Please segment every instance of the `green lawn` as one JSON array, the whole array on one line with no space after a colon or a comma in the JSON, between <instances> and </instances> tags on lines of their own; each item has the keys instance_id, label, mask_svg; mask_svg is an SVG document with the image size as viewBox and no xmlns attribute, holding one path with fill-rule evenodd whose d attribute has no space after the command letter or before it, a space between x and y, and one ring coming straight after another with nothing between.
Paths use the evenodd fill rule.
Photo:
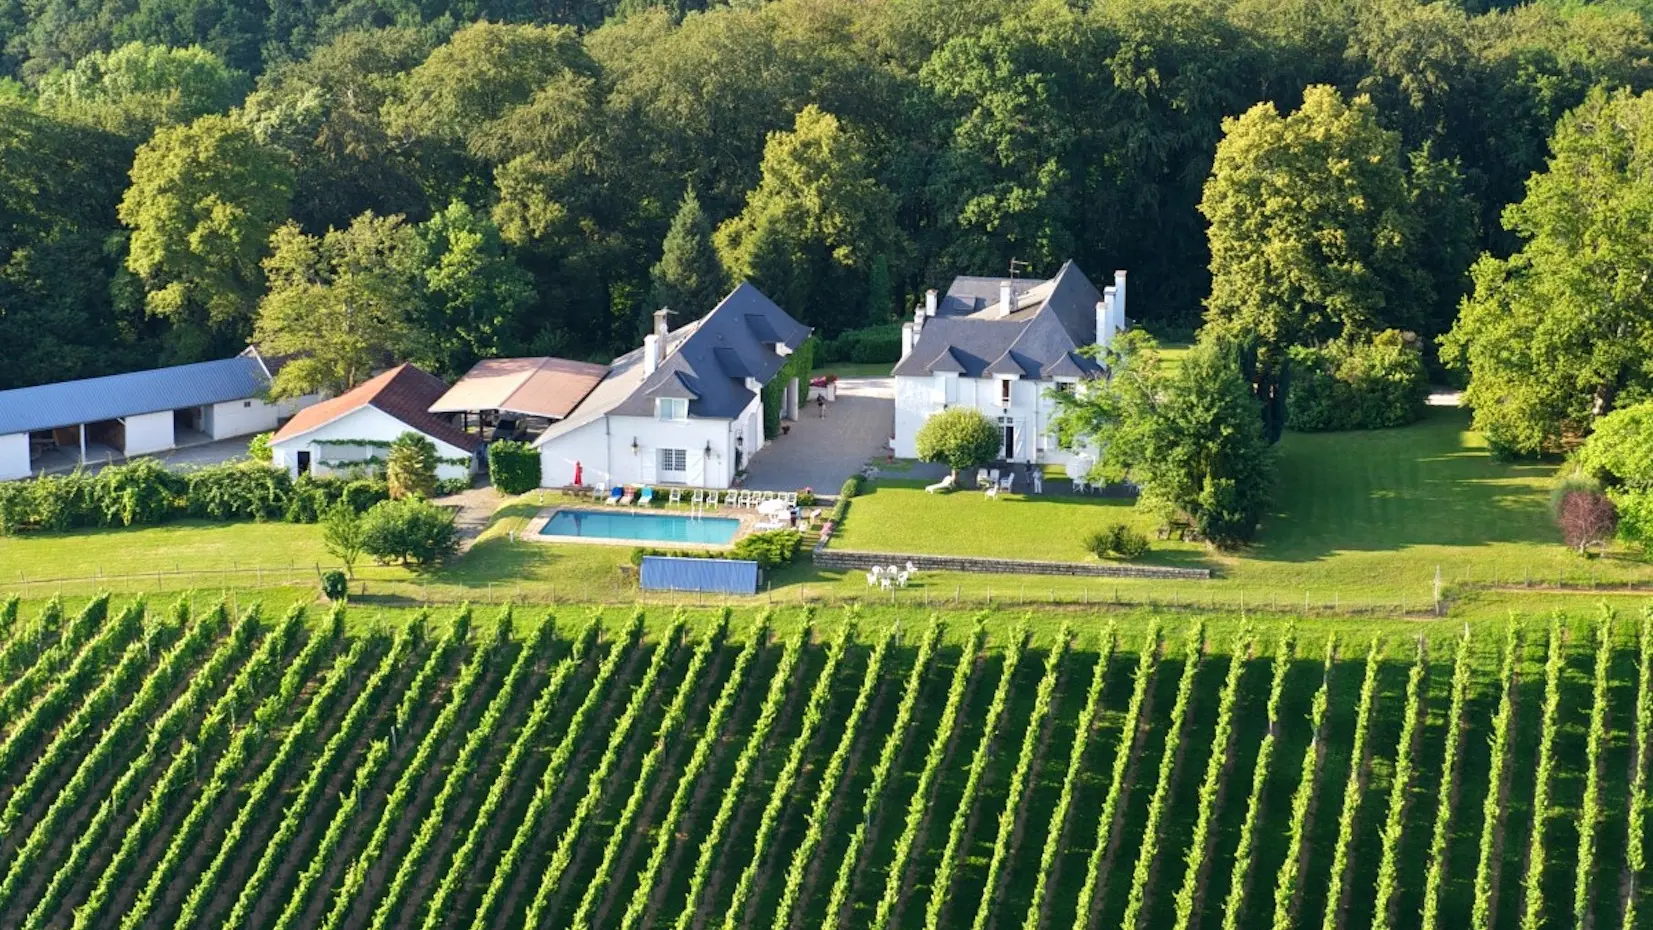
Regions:
<instances>
[{"instance_id":1,"label":"green lawn","mask_svg":"<svg viewBox=\"0 0 1653 930\"><path fill-rule=\"evenodd\" d=\"M1367 433L1289 435L1281 442L1278 498L1255 546L1235 555L1218 555L1197 544L1156 540L1147 563L1212 568L1212 581L1174 581L925 573L909 588L892 594L867 588L863 572L819 571L806 560L770 575L761 602L939 607L1017 609L1055 602L1086 606L1108 601L1162 609L1417 616L1432 609L1437 566L1454 617L1502 618L1510 611L1591 610L1598 599L1637 612L1648 596L1623 591L1627 582L1653 586L1653 566L1620 552L1586 562L1559 545L1546 509L1553 466L1496 464L1457 410L1438 410L1416 427ZM305 599L314 591L316 567L332 565L315 526L181 522L160 527L34 535L0 540L0 587L34 599L56 591L83 595L104 586L123 592L264 588L268 598ZM972 492L928 496L916 481L888 477L872 483L853 505L837 547L920 553L987 554L1046 560L1084 560L1080 541L1087 531L1124 521L1152 535L1155 524L1121 499L1006 496L994 501ZM425 573L368 563L358 567L357 601L365 607L399 608L422 602L630 603L639 596L622 567L629 563L630 547L513 541L509 536L557 497L535 493L504 503L471 551L451 564ZM1587 589L1562 592L1539 586L1559 578ZM98 581L99 576L141 574L120 582ZM67 585L42 579L83 578ZM710 600L666 597L674 603Z\"/></svg>"},{"instance_id":2,"label":"green lawn","mask_svg":"<svg viewBox=\"0 0 1653 930\"><path fill-rule=\"evenodd\" d=\"M1132 596L1148 588L1190 600L1218 597L1235 604L1240 591L1252 591L1251 604L1339 598L1348 603L1427 603L1438 567L1447 586L1538 583L1562 578L1573 583L1653 583L1653 566L1624 552L1584 561L1560 544L1548 514L1548 493L1555 467L1495 463L1478 436L1468 431L1466 411L1434 408L1424 422L1409 428L1359 433L1288 434L1281 444L1276 502L1255 545L1235 555L1218 555L1192 544L1156 541L1147 563L1210 567L1218 578L1204 583L1122 582L1119 587ZM915 482L882 480L853 502L846 527L833 544L842 548L1070 560L1086 558L1079 542L1087 531L1122 521L1150 533L1156 525L1124 501L1009 495L994 501L974 492L928 495ZM1044 594L1072 586L1029 578L1023 582Z\"/></svg>"}]
</instances>

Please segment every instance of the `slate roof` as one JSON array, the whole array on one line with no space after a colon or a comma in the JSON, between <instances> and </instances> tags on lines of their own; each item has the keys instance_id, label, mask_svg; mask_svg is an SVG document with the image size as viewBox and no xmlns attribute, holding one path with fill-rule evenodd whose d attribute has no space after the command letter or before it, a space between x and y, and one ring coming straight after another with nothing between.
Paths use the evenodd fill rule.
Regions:
<instances>
[{"instance_id":1,"label":"slate roof","mask_svg":"<svg viewBox=\"0 0 1653 930\"><path fill-rule=\"evenodd\" d=\"M445 393L447 386L442 380L410 364L403 364L387 371L338 396L301 410L272 437L272 444L289 441L365 407L371 406L395 418L414 430L458 448L473 451L483 444L480 437L460 429L444 417L429 412L429 408Z\"/></svg>"},{"instance_id":2,"label":"slate roof","mask_svg":"<svg viewBox=\"0 0 1653 930\"><path fill-rule=\"evenodd\" d=\"M263 393L269 384L263 367L255 357L239 356L233 358L0 391L0 435L41 430L257 397Z\"/></svg>"},{"instance_id":3,"label":"slate roof","mask_svg":"<svg viewBox=\"0 0 1653 930\"><path fill-rule=\"evenodd\" d=\"M550 357L488 359L478 362L429 409L434 413L455 413L471 411L493 410L553 418L564 418L608 372L607 366Z\"/></svg>"},{"instance_id":4,"label":"slate roof","mask_svg":"<svg viewBox=\"0 0 1653 930\"><path fill-rule=\"evenodd\" d=\"M746 409L756 395L747 387L746 378L766 385L786 362L774 348L778 343L797 349L813 331L783 311L750 283L742 282L704 317L668 333L662 350L663 358L653 374L645 374L642 347L613 360L608 374L567 418L551 425L536 442L537 446L605 415L655 417L655 398L678 397L689 399L688 413L691 418L733 419Z\"/></svg>"},{"instance_id":5,"label":"slate roof","mask_svg":"<svg viewBox=\"0 0 1653 930\"><path fill-rule=\"evenodd\" d=\"M960 276L938 302L937 316L926 319L914 349L893 369L896 376L927 376L937 372L952 372L971 378L1012 374L1031 379L1094 377L1102 372L1099 363L1075 351L1096 341L1095 306L1102 296L1071 259L1050 280L1017 282L1016 309L1006 317L998 314L1000 278Z\"/></svg>"}]
</instances>

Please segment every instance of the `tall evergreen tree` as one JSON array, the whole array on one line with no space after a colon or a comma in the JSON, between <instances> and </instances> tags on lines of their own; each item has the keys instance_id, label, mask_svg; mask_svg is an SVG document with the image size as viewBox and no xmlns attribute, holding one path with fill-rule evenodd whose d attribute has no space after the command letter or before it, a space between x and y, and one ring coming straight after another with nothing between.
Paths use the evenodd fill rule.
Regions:
<instances>
[{"instance_id":1,"label":"tall evergreen tree","mask_svg":"<svg viewBox=\"0 0 1653 930\"><path fill-rule=\"evenodd\" d=\"M651 268L651 311L660 307L670 307L682 313L686 319L696 318L711 310L727 291L727 276L712 242L712 227L692 187L685 194L664 240L661 259Z\"/></svg>"}]
</instances>

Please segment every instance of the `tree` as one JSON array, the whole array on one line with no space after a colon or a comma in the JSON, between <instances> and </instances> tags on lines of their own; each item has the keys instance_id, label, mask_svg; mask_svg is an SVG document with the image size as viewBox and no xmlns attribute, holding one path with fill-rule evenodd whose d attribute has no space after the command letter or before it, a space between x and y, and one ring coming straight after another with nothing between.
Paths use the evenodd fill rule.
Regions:
<instances>
[{"instance_id":1,"label":"tree","mask_svg":"<svg viewBox=\"0 0 1653 930\"><path fill-rule=\"evenodd\" d=\"M373 506L363 517L364 532L363 551L382 563L394 560L406 564L425 565L451 557L457 551L458 535L452 511L420 498L384 501Z\"/></svg>"},{"instance_id":2,"label":"tree","mask_svg":"<svg viewBox=\"0 0 1653 930\"><path fill-rule=\"evenodd\" d=\"M717 250L732 278L750 280L790 312L813 325L835 329L850 328L862 321L868 278L874 257L903 247L892 220L894 197L873 176L868 145L834 116L811 104L798 112L792 131L771 133L764 151L761 182L748 196L742 212L725 223L716 232ZM792 261L774 261L774 255L792 253ZM788 294L790 303L774 295Z\"/></svg>"},{"instance_id":3,"label":"tree","mask_svg":"<svg viewBox=\"0 0 1653 930\"><path fill-rule=\"evenodd\" d=\"M1625 488L1638 491L1653 491L1653 400L1620 408L1597 421L1595 430L1579 449L1576 458L1580 469L1608 489Z\"/></svg>"},{"instance_id":4,"label":"tree","mask_svg":"<svg viewBox=\"0 0 1653 930\"><path fill-rule=\"evenodd\" d=\"M1617 522L1616 510L1611 500L1598 491L1576 490L1563 495L1557 510L1557 522L1567 545L1584 556L1592 546L1600 546L1613 537Z\"/></svg>"},{"instance_id":5,"label":"tree","mask_svg":"<svg viewBox=\"0 0 1653 930\"><path fill-rule=\"evenodd\" d=\"M414 341L410 316L420 298L425 249L417 233L397 217L378 217L368 213L359 217L345 230L332 230L320 237L306 235L291 221L279 229L272 239L271 254L264 264L271 288L260 306L254 340L269 354L298 356L278 371L270 390L274 398L295 397L320 391L341 392L361 383L387 357L405 354Z\"/></svg>"},{"instance_id":6,"label":"tree","mask_svg":"<svg viewBox=\"0 0 1653 930\"><path fill-rule=\"evenodd\" d=\"M386 477L391 498L397 500L411 497L428 498L434 495L437 485L437 452L433 442L421 434L410 431L401 434L391 443L386 462Z\"/></svg>"},{"instance_id":7,"label":"tree","mask_svg":"<svg viewBox=\"0 0 1653 930\"><path fill-rule=\"evenodd\" d=\"M144 282L147 312L175 323L244 336L263 281L259 263L273 232L284 215L291 191L291 175L277 152L258 142L248 129L227 117L210 115L184 126L164 127L138 149L131 171L132 183L119 205L118 216L131 230L126 266Z\"/></svg>"},{"instance_id":8,"label":"tree","mask_svg":"<svg viewBox=\"0 0 1653 930\"><path fill-rule=\"evenodd\" d=\"M915 438L918 456L922 461L943 463L949 466L955 481L959 471L981 466L997 458L1003 446L1002 431L992 420L975 408L953 407L931 416L920 428Z\"/></svg>"},{"instance_id":9,"label":"tree","mask_svg":"<svg viewBox=\"0 0 1653 930\"><path fill-rule=\"evenodd\" d=\"M1210 221L1212 289L1207 302L1207 325L1214 335L1252 340L1256 353L1253 386L1267 413L1277 409L1291 346L1355 337L1389 327L1417 329L1417 310L1434 299L1430 282L1418 272L1414 255L1421 225L1412 208L1398 136L1380 126L1376 109L1365 96L1346 103L1334 88L1317 86L1306 89L1302 107L1283 118L1271 102L1259 104L1240 117L1224 120L1224 133L1199 211ZM1268 436L1277 439L1282 425L1270 416Z\"/></svg>"},{"instance_id":10,"label":"tree","mask_svg":"<svg viewBox=\"0 0 1653 930\"><path fill-rule=\"evenodd\" d=\"M226 113L246 91L246 75L227 67L221 59L201 47L176 48L132 42L108 52L95 51L76 62L72 69L56 71L43 77L39 87L40 106L43 111L95 125L137 141L148 138L160 126L182 125L207 114Z\"/></svg>"},{"instance_id":11,"label":"tree","mask_svg":"<svg viewBox=\"0 0 1653 930\"><path fill-rule=\"evenodd\" d=\"M479 360L517 349L524 340L527 322L522 318L534 299L533 280L507 255L497 227L486 214L479 214L462 201L455 201L418 228L424 243L424 314L419 326L425 335L420 357L434 370L457 375Z\"/></svg>"},{"instance_id":12,"label":"tree","mask_svg":"<svg viewBox=\"0 0 1653 930\"><path fill-rule=\"evenodd\" d=\"M649 269L652 288L650 297L653 307L672 307L691 319L698 318L711 310L727 292L729 283L712 241L712 228L692 187L686 190L663 243L661 259Z\"/></svg>"},{"instance_id":13,"label":"tree","mask_svg":"<svg viewBox=\"0 0 1653 930\"><path fill-rule=\"evenodd\" d=\"M1504 226L1526 241L1508 260L1485 255L1473 266L1473 294L1465 300L1457 323L1442 345L1443 360L1469 375L1465 400L1474 410L1474 423L1498 452L1523 455L1559 450L1572 438L1585 435L1626 396L1645 396L1653 387L1653 299L1644 284L1653 274L1653 239L1647 235L1653 214L1653 94L1597 91L1557 124L1548 169L1530 178L1525 199L1504 211Z\"/></svg>"},{"instance_id":14,"label":"tree","mask_svg":"<svg viewBox=\"0 0 1653 930\"><path fill-rule=\"evenodd\" d=\"M366 532L362 516L351 506L342 502L334 505L327 510L320 521L324 545L331 555L340 560L348 577L354 578L354 566L363 552Z\"/></svg>"},{"instance_id":15,"label":"tree","mask_svg":"<svg viewBox=\"0 0 1653 930\"><path fill-rule=\"evenodd\" d=\"M1130 480L1142 490L1138 506L1168 520L1187 520L1205 538L1220 547L1233 547L1253 537L1271 492L1273 455L1263 434L1259 407L1242 372L1236 346L1209 338L1199 341L1173 375L1164 374L1153 339L1134 329L1101 354L1110 377L1088 383L1080 391L1055 393L1057 412L1053 425L1064 448L1091 451L1098 457L1091 476L1100 481Z\"/></svg>"}]
</instances>

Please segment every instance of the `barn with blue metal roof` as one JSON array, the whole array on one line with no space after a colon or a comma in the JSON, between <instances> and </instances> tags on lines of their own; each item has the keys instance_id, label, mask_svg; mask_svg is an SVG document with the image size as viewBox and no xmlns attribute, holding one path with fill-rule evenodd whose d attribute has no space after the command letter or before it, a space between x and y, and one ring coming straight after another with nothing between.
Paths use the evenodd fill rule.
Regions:
<instances>
[{"instance_id":1,"label":"barn with blue metal roof","mask_svg":"<svg viewBox=\"0 0 1653 930\"><path fill-rule=\"evenodd\" d=\"M263 399L273 373L268 362L251 348L232 358L0 391L0 480L20 478L55 466L104 462L168 450L185 445L274 430L279 422L316 398L272 404Z\"/></svg>"}]
</instances>

